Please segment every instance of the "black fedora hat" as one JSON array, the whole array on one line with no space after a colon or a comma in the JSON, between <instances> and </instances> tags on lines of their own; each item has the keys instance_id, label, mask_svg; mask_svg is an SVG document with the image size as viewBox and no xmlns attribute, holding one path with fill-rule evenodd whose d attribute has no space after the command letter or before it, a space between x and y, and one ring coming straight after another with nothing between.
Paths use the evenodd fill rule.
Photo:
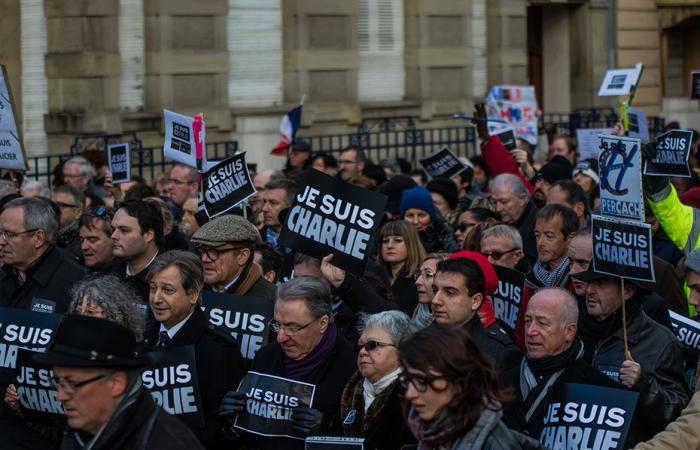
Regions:
<instances>
[{"instance_id":1,"label":"black fedora hat","mask_svg":"<svg viewBox=\"0 0 700 450\"><path fill-rule=\"evenodd\" d=\"M572 277L584 282L588 282L605 279L613 279L617 280L621 278L618 276L606 274L594 271L592 262L586 270L575 274L571 274ZM648 283L642 281L625 278L625 283L633 285L638 289L644 293L648 293L653 291L652 286Z\"/></svg>"},{"instance_id":2,"label":"black fedora hat","mask_svg":"<svg viewBox=\"0 0 700 450\"><path fill-rule=\"evenodd\" d=\"M74 314L70 314L64 317L58 328L54 339L47 352L33 355L33 360L38 363L55 366L76 367L117 368L136 368L143 367L149 364L149 359L145 356L134 356L135 338L130 330L110 320Z\"/></svg>"}]
</instances>

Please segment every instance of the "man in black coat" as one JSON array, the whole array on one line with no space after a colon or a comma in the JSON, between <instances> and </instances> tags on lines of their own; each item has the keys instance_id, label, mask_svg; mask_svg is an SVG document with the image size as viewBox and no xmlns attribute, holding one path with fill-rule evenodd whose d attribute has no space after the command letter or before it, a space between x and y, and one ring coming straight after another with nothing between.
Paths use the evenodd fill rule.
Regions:
<instances>
[{"instance_id":1,"label":"man in black coat","mask_svg":"<svg viewBox=\"0 0 700 450\"><path fill-rule=\"evenodd\" d=\"M149 275L152 288L150 303L151 310L157 322L151 325L147 331L144 343L147 350L165 350L194 344L197 372L197 377L202 398L205 428L193 430L208 449L217 449L228 447L228 443L221 433L223 422L219 414L220 403L225 393L237 387L245 371L245 366L238 342L227 332L210 324L199 306L199 300L202 283L202 269L198 257L190 252L180 251L168 251L159 256L152 265Z\"/></svg>"},{"instance_id":2,"label":"man in black coat","mask_svg":"<svg viewBox=\"0 0 700 450\"><path fill-rule=\"evenodd\" d=\"M198 450L203 448L196 438L179 420L160 409L142 385L140 370L150 363L144 356L133 356L135 340L131 331L112 321L82 315L69 315L64 318L48 351L34 355L35 362L54 366L53 382L57 389L57 398L63 403L68 426L60 448L67 450L89 448L95 450L159 449Z\"/></svg>"},{"instance_id":3,"label":"man in black coat","mask_svg":"<svg viewBox=\"0 0 700 450\"><path fill-rule=\"evenodd\" d=\"M297 277L282 285L279 290L271 328L277 335L276 342L257 351L251 370L316 385L312 408L304 406L293 407L290 426L300 438L316 435L327 436L338 436L343 434L340 412L340 404L344 387L356 369L356 357L351 344L344 339L333 322L328 286L311 277ZM304 449L304 441L277 437L263 437L244 435L242 440L251 440L251 446L274 449ZM223 415L228 416L244 411L246 405L245 393L229 392L224 399L221 411Z\"/></svg>"},{"instance_id":4,"label":"man in black coat","mask_svg":"<svg viewBox=\"0 0 700 450\"><path fill-rule=\"evenodd\" d=\"M58 232L58 218L46 200L28 197L15 199L7 203L0 214L0 259L3 265L0 274L0 306L61 313L68 309L70 287L86 274L84 268L73 262L55 246Z\"/></svg>"}]
</instances>

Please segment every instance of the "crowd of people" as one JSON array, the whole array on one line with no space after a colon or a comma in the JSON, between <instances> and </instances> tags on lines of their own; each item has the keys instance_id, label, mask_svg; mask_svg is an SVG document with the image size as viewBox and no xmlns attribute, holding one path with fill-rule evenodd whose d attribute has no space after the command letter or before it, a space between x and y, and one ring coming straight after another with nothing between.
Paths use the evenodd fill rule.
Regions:
<instances>
[{"instance_id":1,"label":"crowd of people","mask_svg":"<svg viewBox=\"0 0 700 450\"><path fill-rule=\"evenodd\" d=\"M643 176L648 221L652 226L656 284L627 280L593 271L591 215L599 209L597 160L579 160L575 141L567 135L553 136L546 161L534 161L534 149L523 139L513 151L479 127L480 153L465 161L466 170L451 178L433 178L404 160L371 161L360 147L348 146L337 158L300 141L290 148L283 171L263 170L252 176L257 192L235 211L209 220L199 207L200 174L193 168L178 164L152 183L136 176L126 184L113 185L110 172L89 157L76 156L57 167L55 187L27 179L19 186L0 180L0 306L37 311L37 305L64 316L49 350L33 358L54 368L52 380L66 415L53 423L38 423L23 413L15 384L5 385L0 417L4 448L62 449L173 448L302 448L305 441L248 433L234 426L234 418L246 409L247 396L236 388L249 370L315 385L314 404L294 406L290 417L296 437L337 436L364 438L364 449L501 449L539 449L547 403L558 385L573 383L621 389L639 393L625 448L699 449L700 397L694 396L698 357L694 350L682 347L673 332L669 310L693 319L700 304L700 166L696 133L690 160L692 180ZM335 266L332 254L320 259L283 246L278 242L285 218L308 170L316 170L388 196L385 214L372 257L361 277ZM204 420L203 426L188 425L160 410L145 389L139 372L149 364L148 353L193 345ZM235 300L264 299L274 312L269 322L270 344L259 349L252 361L243 358L236 337L212 324L199 306L204 291L233 294ZM525 274L514 330L497 317L491 297L499 287L498 266Z\"/></svg>"}]
</instances>

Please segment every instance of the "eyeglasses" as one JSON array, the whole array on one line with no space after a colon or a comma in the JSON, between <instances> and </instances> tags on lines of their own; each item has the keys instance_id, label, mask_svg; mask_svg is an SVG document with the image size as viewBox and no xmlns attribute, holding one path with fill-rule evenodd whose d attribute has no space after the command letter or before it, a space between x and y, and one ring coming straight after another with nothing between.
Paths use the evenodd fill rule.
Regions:
<instances>
[{"instance_id":1,"label":"eyeglasses","mask_svg":"<svg viewBox=\"0 0 700 450\"><path fill-rule=\"evenodd\" d=\"M0 235L3 239L8 240L12 239L20 235L28 233L30 233L40 230L38 229L29 229L31 230L27 230L19 232L14 232L6 231L4 230L0 231Z\"/></svg>"},{"instance_id":2,"label":"eyeglasses","mask_svg":"<svg viewBox=\"0 0 700 450\"><path fill-rule=\"evenodd\" d=\"M436 387L435 382L439 380L446 380L446 378L441 376L437 377L432 377L415 375L411 375L405 372L398 376L400 385L404 391L408 390L409 382L418 392L425 393L429 386L433 391L440 392L447 390L448 386L447 382L443 387Z\"/></svg>"},{"instance_id":3,"label":"eyeglasses","mask_svg":"<svg viewBox=\"0 0 700 450\"><path fill-rule=\"evenodd\" d=\"M464 232L468 229L472 227L477 224L469 223L460 223L457 227L457 228L460 232Z\"/></svg>"},{"instance_id":4,"label":"eyeglasses","mask_svg":"<svg viewBox=\"0 0 700 450\"><path fill-rule=\"evenodd\" d=\"M499 252L495 251L489 252L484 251L482 254L487 257L491 257L496 261L500 260L502 257L517 250L519 250L518 248L514 248L504 252Z\"/></svg>"},{"instance_id":5,"label":"eyeglasses","mask_svg":"<svg viewBox=\"0 0 700 450\"><path fill-rule=\"evenodd\" d=\"M167 184L183 185L186 184L192 184L195 182L176 180L178 179L168 179L167 182Z\"/></svg>"},{"instance_id":6,"label":"eyeglasses","mask_svg":"<svg viewBox=\"0 0 700 450\"><path fill-rule=\"evenodd\" d=\"M276 334L283 330L286 334L290 335L298 333L309 326L313 323L319 319L325 316L321 316L314 319L306 324L302 326L292 325L283 325L274 319L269 322L269 326L272 331Z\"/></svg>"},{"instance_id":7,"label":"eyeglasses","mask_svg":"<svg viewBox=\"0 0 700 450\"><path fill-rule=\"evenodd\" d=\"M55 201L54 203L60 208L78 208L78 206L61 202Z\"/></svg>"},{"instance_id":8,"label":"eyeglasses","mask_svg":"<svg viewBox=\"0 0 700 450\"><path fill-rule=\"evenodd\" d=\"M50 383L53 388L57 389L60 387L65 393L69 395L73 395L78 389L89 384L106 378L112 374L109 373L104 373L83 381L78 382L74 382L67 380L61 380L55 376L50 378Z\"/></svg>"},{"instance_id":9,"label":"eyeglasses","mask_svg":"<svg viewBox=\"0 0 700 450\"><path fill-rule=\"evenodd\" d=\"M414 280L417 280L422 277L426 281L430 280L434 278L435 274L427 270L423 270L425 271L418 271L414 276Z\"/></svg>"},{"instance_id":10,"label":"eyeglasses","mask_svg":"<svg viewBox=\"0 0 700 450\"><path fill-rule=\"evenodd\" d=\"M364 349L369 352L373 351L378 348L385 347L396 347L396 345L389 343L385 343L371 340L361 344L358 343L355 347L355 353L359 353L360 350Z\"/></svg>"},{"instance_id":11,"label":"eyeglasses","mask_svg":"<svg viewBox=\"0 0 700 450\"><path fill-rule=\"evenodd\" d=\"M205 254L209 260L213 262L218 260L221 254L231 251L236 251L243 250L243 247L220 248L204 247L195 247L195 248L201 259Z\"/></svg>"}]
</instances>

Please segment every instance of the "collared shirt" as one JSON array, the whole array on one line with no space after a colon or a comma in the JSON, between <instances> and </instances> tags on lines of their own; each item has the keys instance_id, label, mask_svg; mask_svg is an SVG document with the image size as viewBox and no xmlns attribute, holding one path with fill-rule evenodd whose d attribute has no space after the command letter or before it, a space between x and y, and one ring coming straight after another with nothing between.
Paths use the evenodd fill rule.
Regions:
<instances>
[{"instance_id":1,"label":"collared shirt","mask_svg":"<svg viewBox=\"0 0 700 450\"><path fill-rule=\"evenodd\" d=\"M166 331L170 339L174 338L174 337L177 333L184 325L188 320L191 317L192 313L190 313L187 317L180 322L169 329L168 330L162 322L160 325L159 333L165 331ZM197 307L199 306L194 306Z\"/></svg>"},{"instance_id":2,"label":"collared shirt","mask_svg":"<svg viewBox=\"0 0 700 450\"><path fill-rule=\"evenodd\" d=\"M223 293L227 292L236 282L239 278L241 274L239 274L231 281L222 287L214 286L211 287L214 292Z\"/></svg>"},{"instance_id":3,"label":"collared shirt","mask_svg":"<svg viewBox=\"0 0 700 450\"><path fill-rule=\"evenodd\" d=\"M132 277L138 275L132 273L130 267L130 265L127 261L126 266L126 276L128 277ZM150 267L150 266L158 255L159 254L157 251L156 253L144 268L144 269Z\"/></svg>"}]
</instances>

